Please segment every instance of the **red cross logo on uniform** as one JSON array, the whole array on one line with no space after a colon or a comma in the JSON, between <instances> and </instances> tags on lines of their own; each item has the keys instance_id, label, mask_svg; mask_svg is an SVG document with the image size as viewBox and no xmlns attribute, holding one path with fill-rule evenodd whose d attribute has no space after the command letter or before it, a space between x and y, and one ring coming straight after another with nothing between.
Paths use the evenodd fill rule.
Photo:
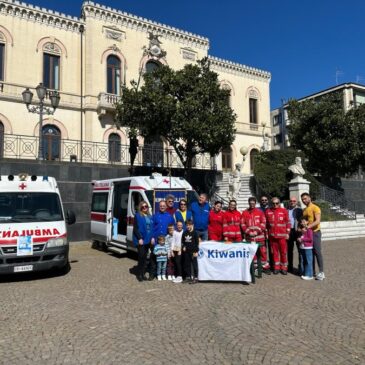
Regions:
<instances>
[{"instance_id":1,"label":"red cross logo on uniform","mask_svg":"<svg viewBox=\"0 0 365 365\"><path fill-rule=\"evenodd\" d=\"M24 190L27 186L27 185L22 182L19 186L20 189Z\"/></svg>"}]
</instances>

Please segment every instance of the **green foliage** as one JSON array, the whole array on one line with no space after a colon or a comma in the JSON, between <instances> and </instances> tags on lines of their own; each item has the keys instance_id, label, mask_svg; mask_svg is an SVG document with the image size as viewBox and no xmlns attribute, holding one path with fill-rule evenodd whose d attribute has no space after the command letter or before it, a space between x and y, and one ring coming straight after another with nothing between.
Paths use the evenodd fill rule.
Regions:
<instances>
[{"instance_id":1,"label":"green foliage","mask_svg":"<svg viewBox=\"0 0 365 365\"><path fill-rule=\"evenodd\" d=\"M305 161L305 157L303 153L290 149L285 150L274 150L266 152L262 152L257 155L255 159L254 170L254 174L258 183L264 192L272 197L276 196L282 199L287 199L289 196L288 182L293 178L292 174L287 168L294 163L296 157L301 157L304 169L306 169ZM303 177L311 182L310 188L310 192L314 197L320 187L314 177L311 174L307 173Z\"/></svg>"},{"instance_id":2,"label":"green foliage","mask_svg":"<svg viewBox=\"0 0 365 365\"><path fill-rule=\"evenodd\" d=\"M309 161L308 164L309 171L321 173L325 177L343 176L356 171L359 165L364 162L365 112L365 105L360 106L345 113L343 109L342 93L335 93L320 98L316 100L308 100L300 102L294 100L290 101L288 110L289 114L290 124L288 127L289 135L289 139L293 148L303 151Z\"/></svg>"},{"instance_id":3,"label":"green foliage","mask_svg":"<svg viewBox=\"0 0 365 365\"><path fill-rule=\"evenodd\" d=\"M235 136L235 121L236 117L229 105L229 90L221 89L218 80L218 75L209 69L207 59L200 61L198 65L186 65L183 69L176 71L166 66L161 66L152 72L143 75L144 85L139 89L137 83L132 83L132 87L123 89L121 100L117 105L116 121L117 125L139 130L140 134L146 138L160 135L172 145L180 158L185 168L190 168L194 157L198 154L203 153L218 154L222 149L231 145Z\"/></svg>"}]
</instances>

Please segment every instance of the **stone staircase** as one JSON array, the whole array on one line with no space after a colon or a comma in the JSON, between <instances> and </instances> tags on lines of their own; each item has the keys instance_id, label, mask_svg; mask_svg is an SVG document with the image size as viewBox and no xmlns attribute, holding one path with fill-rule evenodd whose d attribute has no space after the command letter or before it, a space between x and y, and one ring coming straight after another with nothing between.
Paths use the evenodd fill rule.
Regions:
<instances>
[{"instance_id":1,"label":"stone staircase","mask_svg":"<svg viewBox=\"0 0 365 365\"><path fill-rule=\"evenodd\" d=\"M241 179L241 186L239 194L237 200L237 210L242 211L248 207L248 198L253 195L250 190L250 186L249 184L251 175L242 174ZM226 201L224 203L228 202L229 198L228 199L229 185L228 183L229 179L229 173L223 173L222 180L217 181L217 189L218 187L217 194Z\"/></svg>"},{"instance_id":2,"label":"stone staircase","mask_svg":"<svg viewBox=\"0 0 365 365\"><path fill-rule=\"evenodd\" d=\"M356 219L350 220L339 221L325 222L321 222L321 226L322 238L323 241L331 240L346 239L352 239L360 237L365 237L365 218L364 214L357 214Z\"/></svg>"}]
</instances>

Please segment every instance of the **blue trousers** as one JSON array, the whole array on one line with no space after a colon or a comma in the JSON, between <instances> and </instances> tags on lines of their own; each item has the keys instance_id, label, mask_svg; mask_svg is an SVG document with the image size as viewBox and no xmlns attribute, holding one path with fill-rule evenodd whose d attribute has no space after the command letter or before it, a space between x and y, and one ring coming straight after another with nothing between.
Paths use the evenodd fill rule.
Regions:
<instances>
[{"instance_id":1,"label":"blue trousers","mask_svg":"<svg viewBox=\"0 0 365 365\"><path fill-rule=\"evenodd\" d=\"M201 238L202 241L207 241L208 239L208 230L196 230L197 234L198 232L198 237Z\"/></svg>"},{"instance_id":2,"label":"blue trousers","mask_svg":"<svg viewBox=\"0 0 365 365\"><path fill-rule=\"evenodd\" d=\"M165 276L166 275L167 261L167 260L165 261L157 261L157 274L158 276L161 275Z\"/></svg>"},{"instance_id":3,"label":"blue trousers","mask_svg":"<svg viewBox=\"0 0 365 365\"><path fill-rule=\"evenodd\" d=\"M304 276L312 277L313 275L313 250L311 249L300 249L300 266L301 271Z\"/></svg>"}]
</instances>

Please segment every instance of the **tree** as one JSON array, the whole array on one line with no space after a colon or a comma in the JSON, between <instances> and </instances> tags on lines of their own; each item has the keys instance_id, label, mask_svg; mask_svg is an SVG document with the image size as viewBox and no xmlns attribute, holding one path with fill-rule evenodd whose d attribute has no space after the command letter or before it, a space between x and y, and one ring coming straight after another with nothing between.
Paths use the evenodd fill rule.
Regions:
<instances>
[{"instance_id":1,"label":"tree","mask_svg":"<svg viewBox=\"0 0 365 365\"><path fill-rule=\"evenodd\" d=\"M288 110L290 123L288 127L290 144L294 148L303 151L309 161L308 166L311 172L317 172L330 179L338 176L353 173L364 160L364 142L360 140L365 134L364 115L365 117L365 106L361 106L346 113L343 108L342 93L335 93L320 98L316 100L308 100L300 102L294 100L290 101Z\"/></svg>"},{"instance_id":2,"label":"tree","mask_svg":"<svg viewBox=\"0 0 365 365\"><path fill-rule=\"evenodd\" d=\"M164 138L175 150L185 168L190 169L195 155L202 153L208 153L213 156L219 153L221 149L231 145L235 135L235 115L229 105L229 90L221 89L218 80L218 75L209 69L209 62L205 58L196 65L187 64L183 69L176 71L167 66L161 66L152 72L143 74L143 85L139 90L137 82L132 82L132 87L123 89L121 100L117 105L116 124L133 129L137 129L142 136L146 138L158 135Z\"/></svg>"}]
</instances>

